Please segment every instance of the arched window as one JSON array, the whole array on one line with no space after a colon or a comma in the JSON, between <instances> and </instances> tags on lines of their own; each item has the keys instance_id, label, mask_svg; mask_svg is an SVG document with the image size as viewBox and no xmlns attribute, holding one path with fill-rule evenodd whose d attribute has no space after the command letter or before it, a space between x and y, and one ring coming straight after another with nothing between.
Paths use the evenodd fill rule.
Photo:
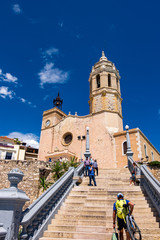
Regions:
<instances>
[{"instance_id":1,"label":"arched window","mask_svg":"<svg viewBox=\"0 0 160 240\"><path fill-rule=\"evenodd\" d=\"M97 88L100 88L100 76L99 73L96 77Z\"/></svg>"},{"instance_id":2,"label":"arched window","mask_svg":"<svg viewBox=\"0 0 160 240\"><path fill-rule=\"evenodd\" d=\"M152 153L151 151L152 161L154 161L154 156L153 151Z\"/></svg>"},{"instance_id":3,"label":"arched window","mask_svg":"<svg viewBox=\"0 0 160 240\"><path fill-rule=\"evenodd\" d=\"M144 143L144 148L145 158L147 155L147 148L145 144Z\"/></svg>"},{"instance_id":4,"label":"arched window","mask_svg":"<svg viewBox=\"0 0 160 240\"><path fill-rule=\"evenodd\" d=\"M108 74L108 87L111 87L111 74Z\"/></svg>"},{"instance_id":5,"label":"arched window","mask_svg":"<svg viewBox=\"0 0 160 240\"><path fill-rule=\"evenodd\" d=\"M124 143L123 141L122 152L124 156L127 152L127 141L125 141Z\"/></svg>"}]
</instances>

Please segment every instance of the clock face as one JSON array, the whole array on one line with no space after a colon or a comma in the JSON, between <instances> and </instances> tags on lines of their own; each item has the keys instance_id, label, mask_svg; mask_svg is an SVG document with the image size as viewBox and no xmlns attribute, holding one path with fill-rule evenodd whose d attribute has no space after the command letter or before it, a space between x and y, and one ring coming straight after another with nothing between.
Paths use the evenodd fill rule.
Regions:
<instances>
[{"instance_id":1,"label":"clock face","mask_svg":"<svg viewBox=\"0 0 160 240\"><path fill-rule=\"evenodd\" d=\"M50 120L47 120L45 124L47 128L50 124Z\"/></svg>"}]
</instances>

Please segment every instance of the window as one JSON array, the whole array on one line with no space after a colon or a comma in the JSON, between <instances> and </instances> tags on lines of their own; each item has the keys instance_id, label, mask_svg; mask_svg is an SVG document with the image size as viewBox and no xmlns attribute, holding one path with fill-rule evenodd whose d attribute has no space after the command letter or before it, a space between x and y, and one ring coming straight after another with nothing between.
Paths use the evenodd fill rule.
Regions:
<instances>
[{"instance_id":1,"label":"window","mask_svg":"<svg viewBox=\"0 0 160 240\"><path fill-rule=\"evenodd\" d=\"M153 151L152 153L151 151L152 161L154 161L154 156Z\"/></svg>"},{"instance_id":2,"label":"window","mask_svg":"<svg viewBox=\"0 0 160 240\"><path fill-rule=\"evenodd\" d=\"M64 134L62 138L62 144L66 146L67 145L71 144L73 137L72 133L68 132L69 133Z\"/></svg>"},{"instance_id":3,"label":"window","mask_svg":"<svg viewBox=\"0 0 160 240\"><path fill-rule=\"evenodd\" d=\"M99 73L96 77L97 88L100 88L100 76Z\"/></svg>"},{"instance_id":4,"label":"window","mask_svg":"<svg viewBox=\"0 0 160 240\"><path fill-rule=\"evenodd\" d=\"M144 145L144 149L145 157L147 157L147 148L145 144Z\"/></svg>"},{"instance_id":5,"label":"window","mask_svg":"<svg viewBox=\"0 0 160 240\"><path fill-rule=\"evenodd\" d=\"M108 87L111 87L111 74L108 74Z\"/></svg>"},{"instance_id":6,"label":"window","mask_svg":"<svg viewBox=\"0 0 160 240\"><path fill-rule=\"evenodd\" d=\"M123 143L123 152L122 152L124 156L127 152L127 141L126 141L124 142Z\"/></svg>"},{"instance_id":7,"label":"window","mask_svg":"<svg viewBox=\"0 0 160 240\"><path fill-rule=\"evenodd\" d=\"M12 157L12 152L6 152L5 160L6 159L10 159L11 161Z\"/></svg>"}]
</instances>

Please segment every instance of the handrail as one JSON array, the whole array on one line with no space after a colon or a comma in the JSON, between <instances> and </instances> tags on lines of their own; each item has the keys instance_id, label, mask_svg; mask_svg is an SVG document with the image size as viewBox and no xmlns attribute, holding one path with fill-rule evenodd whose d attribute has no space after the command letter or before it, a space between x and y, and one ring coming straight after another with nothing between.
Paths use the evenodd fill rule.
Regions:
<instances>
[{"instance_id":1,"label":"handrail","mask_svg":"<svg viewBox=\"0 0 160 240\"><path fill-rule=\"evenodd\" d=\"M158 180L156 179L155 178L147 168L147 167L143 165L140 168L138 165L133 159L132 156L128 156L128 167L131 173L133 168L133 163L135 163L137 167L137 174L140 175L140 184L144 189L149 197L152 203L156 209L160 217L160 184Z\"/></svg>"},{"instance_id":2,"label":"handrail","mask_svg":"<svg viewBox=\"0 0 160 240\"><path fill-rule=\"evenodd\" d=\"M146 166L142 166L141 169L142 181L142 185L144 188L149 197L152 202L152 203L156 209L160 217L160 184L154 177L147 168Z\"/></svg>"},{"instance_id":3,"label":"handrail","mask_svg":"<svg viewBox=\"0 0 160 240\"><path fill-rule=\"evenodd\" d=\"M21 234L20 239L30 240L31 239L36 240L40 238L45 230L46 230L48 225L51 221L51 220L57 212L60 206L72 188L74 184L73 178L75 171L77 176L81 176L83 171L83 164L81 164L75 169L72 167L57 181L46 191L33 203L23 212L23 217L21 221L21 224L23 228Z\"/></svg>"}]
</instances>

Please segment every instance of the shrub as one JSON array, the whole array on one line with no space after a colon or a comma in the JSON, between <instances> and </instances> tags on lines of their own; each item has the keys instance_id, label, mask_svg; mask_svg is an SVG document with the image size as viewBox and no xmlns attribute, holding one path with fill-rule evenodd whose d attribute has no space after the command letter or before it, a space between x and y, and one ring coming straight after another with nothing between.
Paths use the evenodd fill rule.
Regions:
<instances>
[{"instance_id":1,"label":"shrub","mask_svg":"<svg viewBox=\"0 0 160 240\"><path fill-rule=\"evenodd\" d=\"M160 168L160 161L151 161L153 162L149 162L148 165L151 167L155 167Z\"/></svg>"}]
</instances>

